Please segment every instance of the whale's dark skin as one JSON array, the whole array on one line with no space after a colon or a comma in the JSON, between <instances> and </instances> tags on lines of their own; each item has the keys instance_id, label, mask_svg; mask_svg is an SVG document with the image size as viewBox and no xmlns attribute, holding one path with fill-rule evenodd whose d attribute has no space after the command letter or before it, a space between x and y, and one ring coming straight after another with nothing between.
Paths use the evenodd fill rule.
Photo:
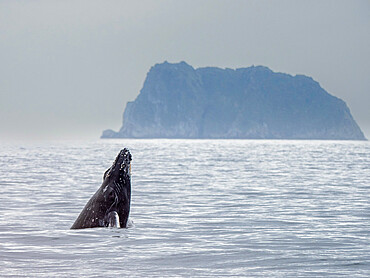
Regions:
<instances>
[{"instance_id":1,"label":"whale's dark skin","mask_svg":"<svg viewBox=\"0 0 370 278\"><path fill-rule=\"evenodd\" d=\"M88 202L70 229L78 229L100 227L117 227L126 228L130 210L131 192L131 164L132 156L127 148L121 150L111 167L104 173L103 182L101 186Z\"/></svg>"}]
</instances>

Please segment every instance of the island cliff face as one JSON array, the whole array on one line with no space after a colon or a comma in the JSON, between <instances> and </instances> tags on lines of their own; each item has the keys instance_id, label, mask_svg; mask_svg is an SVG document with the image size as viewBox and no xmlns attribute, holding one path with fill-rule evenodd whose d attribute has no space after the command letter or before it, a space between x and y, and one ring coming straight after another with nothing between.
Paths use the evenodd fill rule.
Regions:
<instances>
[{"instance_id":1,"label":"island cliff face","mask_svg":"<svg viewBox=\"0 0 370 278\"><path fill-rule=\"evenodd\" d=\"M351 140L366 140L361 130L352 117L350 112L344 101L327 93L319 84L311 78L301 75L293 76L281 73L276 73L265 67L260 66L236 69L223 69L211 67L195 69L184 62L173 64L167 63L157 64L150 69L143 87L135 101L128 102L123 117L123 125L119 132L108 130L103 132L102 138L237 138L260 139L328 139Z\"/></svg>"}]
</instances>

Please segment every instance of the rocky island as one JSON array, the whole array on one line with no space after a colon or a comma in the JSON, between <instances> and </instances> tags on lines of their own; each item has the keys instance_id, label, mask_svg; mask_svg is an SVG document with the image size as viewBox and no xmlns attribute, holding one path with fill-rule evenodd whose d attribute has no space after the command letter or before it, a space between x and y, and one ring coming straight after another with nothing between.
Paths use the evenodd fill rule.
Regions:
<instances>
[{"instance_id":1,"label":"rocky island","mask_svg":"<svg viewBox=\"0 0 370 278\"><path fill-rule=\"evenodd\" d=\"M303 75L292 75L274 72L268 68L261 66L233 69L222 69L214 67L200 68L196 69L184 62L174 64L166 62L153 66L147 75L144 85L135 101L127 103L123 116L123 125L119 131L105 130L101 138L220 138L271 139L321 139L344 140L366 140L361 130L353 118L348 107L344 101L326 92L319 84L311 78Z\"/></svg>"}]
</instances>

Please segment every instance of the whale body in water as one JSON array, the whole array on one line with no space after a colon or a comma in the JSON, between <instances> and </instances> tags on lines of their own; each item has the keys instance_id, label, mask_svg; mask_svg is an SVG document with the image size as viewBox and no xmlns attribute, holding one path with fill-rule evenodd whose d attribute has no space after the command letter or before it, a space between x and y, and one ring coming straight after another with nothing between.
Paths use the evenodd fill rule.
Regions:
<instances>
[{"instance_id":1,"label":"whale body in water","mask_svg":"<svg viewBox=\"0 0 370 278\"><path fill-rule=\"evenodd\" d=\"M131 191L131 163L132 157L128 149L125 148L120 151L111 167L104 173L102 185L100 187L88 202L70 229L78 229L100 227L109 227L126 228L130 211Z\"/></svg>"}]
</instances>

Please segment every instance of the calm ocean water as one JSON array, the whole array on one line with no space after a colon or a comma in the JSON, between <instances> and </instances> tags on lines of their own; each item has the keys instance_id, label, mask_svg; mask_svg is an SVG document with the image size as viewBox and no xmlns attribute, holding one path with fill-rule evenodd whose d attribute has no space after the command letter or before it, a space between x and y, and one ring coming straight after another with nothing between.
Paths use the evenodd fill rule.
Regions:
<instances>
[{"instance_id":1,"label":"calm ocean water","mask_svg":"<svg viewBox=\"0 0 370 278\"><path fill-rule=\"evenodd\" d=\"M66 142L22 144L1 144L0 152L0 277L192 277L219 276L274 277L370 277L370 142L215 140L101 140L94 142ZM79 230L69 229L86 203L101 184L104 171L111 165L119 150L127 146L133 154L131 219L135 225L128 229L103 228Z\"/></svg>"}]
</instances>

